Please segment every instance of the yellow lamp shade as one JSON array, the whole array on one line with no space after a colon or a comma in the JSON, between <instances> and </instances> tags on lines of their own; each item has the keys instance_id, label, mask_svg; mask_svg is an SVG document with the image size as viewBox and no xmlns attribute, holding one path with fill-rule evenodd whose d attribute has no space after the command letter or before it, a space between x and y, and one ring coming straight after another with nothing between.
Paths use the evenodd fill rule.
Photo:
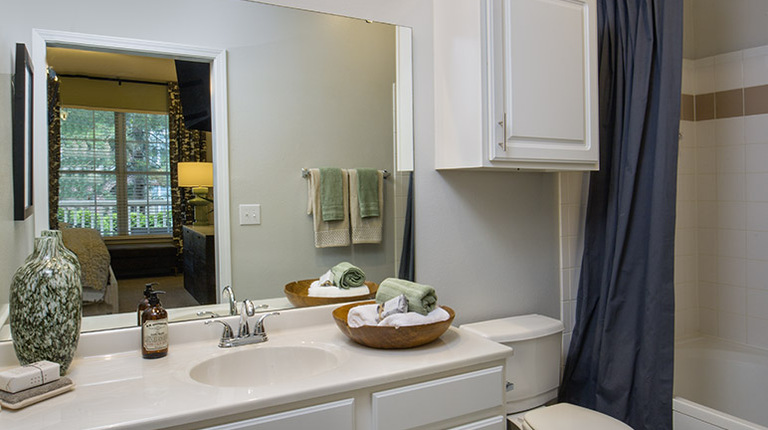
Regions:
<instances>
[{"instance_id":1,"label":"yellow lamp shade","mask_svg":"<svg viewBox=\"0 0 768 430\"><path fill-rule=\"evenodd\" d=\"M213 187L213 164L210 162L178 162L178 187Z\"/></svg>"}]
</instances>

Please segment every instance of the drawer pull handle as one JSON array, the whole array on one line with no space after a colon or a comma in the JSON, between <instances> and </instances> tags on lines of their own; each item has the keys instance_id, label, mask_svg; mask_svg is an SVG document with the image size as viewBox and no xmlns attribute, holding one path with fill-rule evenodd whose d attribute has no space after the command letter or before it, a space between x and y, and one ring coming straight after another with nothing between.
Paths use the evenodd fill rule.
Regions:
<instances>
[{"instance_id":1,"label":"drawer pull handle","mask_svg":"<svg viewBox=\"0 0 768 430\"><path fill-rule=\"evenodd\" d=\"M510 392L510 391L514 390L514 383L510 382L506 382L506 392Z\"/></svg>"},{"instance_id":2,"label":"drawer pull handle","mask_svg":"<svg viewBox=\"0 0 768 430\"><path fill-rule=\"evenodd\" d=\"M502 127L503 134L502 141L503 142L498 142L498 146L499 146L501 150L506 152L507 148L506 144L507 132L506 119L506 115L505 113L501 121L498 122L498 125Z\"/></svg>"}]
</instances>

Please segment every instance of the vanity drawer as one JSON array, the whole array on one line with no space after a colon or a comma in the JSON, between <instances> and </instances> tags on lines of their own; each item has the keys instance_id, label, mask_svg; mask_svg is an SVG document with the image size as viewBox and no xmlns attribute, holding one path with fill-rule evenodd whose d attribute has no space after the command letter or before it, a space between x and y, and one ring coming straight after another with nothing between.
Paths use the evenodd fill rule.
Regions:
<instances>
[{"instance_id":1,"label":"vanity drawer","mask_svg":"<svg viewBox=\"0 0 768 430\"><path fill-rule=\"evenodd\" d=\"M507 419L505 415L500 415L494 417L471 423L450 429L451 430L506 430Z\"/></svg>"},{"instance_id":2,"label":"vanity drawer","mask_svg":"<svg viewBox=\"0 0 768 430\"><path fill-rule=\"evenodd\" d=\"M282 430L315 429L354 430L354 399L343 400L284 412L207 428L206 430Z\"/></svg>"},{"instance_id":3,"label":"vanity drawer","mask_svg":"<svg viewBox=\"0 0 768 430\"><path fill-rule=\"evenodd\" d=\"M503 388L504 374L502 366L490 368L426 382L374 393L372 397L372 424L374 430L403 430L458 417L502 405L503 401Z\"/></svg>"}]
</instances>

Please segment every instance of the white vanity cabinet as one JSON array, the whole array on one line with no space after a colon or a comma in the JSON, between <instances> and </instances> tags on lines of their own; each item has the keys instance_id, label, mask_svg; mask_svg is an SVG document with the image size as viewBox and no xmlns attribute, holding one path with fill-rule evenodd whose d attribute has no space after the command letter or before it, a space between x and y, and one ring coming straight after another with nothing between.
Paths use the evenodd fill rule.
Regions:
<instances>
[{"instance_id":1,"label":"white vanity cabinet","mask_svg":"<svg viewBox=\"0 0 768 430\"><path fill-rule=\"evenodd\" d=\"M550 170L597 170L599 157L598 132L596 0L441 0L434 3L435 115L436 169L515 169Z\"/></svg>"},{"instance_id":2,"label":"white vanity cabinet","mask_svg":"<svg viewBox=\"0 0 768 430\"><path fill-rule=\"evenodd\" d=\"M282 430L315 429L354 430L354 399L345 399L343 400L289 411L212 427L208 427L204 430Z\"/></svg>"},{"instance_id":3,"label":"white vanity cabinet","mask_svg":"<svg viewBox=\"0 0 768 430\"><path fill-rule=\"evenodd\" d=\"M405 430L443 421L457 418L488 409L498 408L504 403L502 385L504 378L503 365L476 371L376 392L372 393L372 430Z\"/></svg>"},{"instance_id":4,"label":"white vanity cabinet","mask_svg":"<svg viewBox=\"0 0 768 430\"><path fill-rule=\"evenodd\" d=\"M446 375L413 383L402 382L378 387L372 387L342 394L342 400L324 402L320 398L315 405L204 428L206 430L287 430L310 429L363 430L449 429L456 430L506 430L506 419L504 412L504 368L502 364L490 367L470 370ZM200 428L192 424L191 428Z\"/></svg>"}]
</instances>

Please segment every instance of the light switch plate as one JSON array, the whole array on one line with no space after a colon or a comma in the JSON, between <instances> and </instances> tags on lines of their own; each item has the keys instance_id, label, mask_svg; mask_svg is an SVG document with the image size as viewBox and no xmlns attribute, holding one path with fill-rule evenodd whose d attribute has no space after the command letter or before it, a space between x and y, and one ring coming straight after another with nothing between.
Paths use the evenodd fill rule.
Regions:
<instances>
[{"instance_id":1,"label":"light switch plate","mask_svg":"<svg viewBox=\"0 0 768 430\"><path fill-rule=\"evenodd\" d=\"M261 223L260 216L260 204L243 204L239 206L239 215L240 225L257 225Z\"/></svg>"}]
</instances>

